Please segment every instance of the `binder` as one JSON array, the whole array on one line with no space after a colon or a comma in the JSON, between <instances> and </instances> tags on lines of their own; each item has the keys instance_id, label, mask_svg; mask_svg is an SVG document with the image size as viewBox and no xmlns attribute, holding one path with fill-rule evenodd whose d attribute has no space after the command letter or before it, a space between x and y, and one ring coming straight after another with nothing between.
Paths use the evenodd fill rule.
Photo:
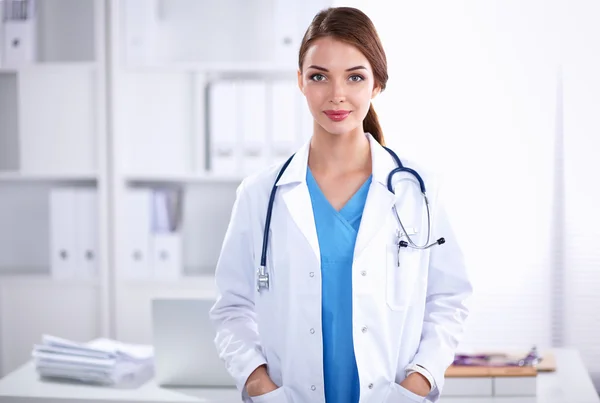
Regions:
<instances>
[{"instance_id":1,"label":"binder","mask_svg":"<svg viewBox=\"0 0 600 403\"><path fill-rule=\"evenodd\" d=\"M150 4L145 0L127 0L122 3L124 8L123 13L126 19L125 25L126 57L127 64L134 66L145 65L149 65L156 62L157 34L157 8L154 4Z\"/></svg>"},{"instance_id":2,"label":"binder","mask_svg":"<svg viewBox=\"0 0 600 403\"><path fill-rule=\"evenodd\" d=\"M75 212L75 245L74 268L74 277L83 278L93 278L97 276L99 252L98 249L98 203L97 190L92 188L78 188L74 190L75 203L76 207Z\"/></svg>"},{"instance_id":3,"label":"binder","mask_svg":"<svg viewBox=\"0 0 600 403\"><path fill-rule=\"evenodd\" d=\"M152 237L152 255L151 259L153 278L156 280L163 280L172 281L180 278L182 270L182 235L177 231L162 232L154 233Z\"/></svg>"},{"instance_id":4,"label":"binder","mask_svg":"<svg viewBox=\"0 0 600 403\"><path fill-rule=\"evenodd\" d=\"M3 62L4 66L9 67L17 67L35 62L37 54L35 3L33 0L25 2L21 1L7 1L5 5L0 2L0 7L4 6L4 36L2 44L4 61Z\"/></svg>"},{"instance_id":5,"label":"binder","mask_svg":"<svg viewBox=\"0 0 600 403\"><path fill-rule=\"evenodd\" d=\"M273 162L281 162L286 159L296 151L298 144L298 134L300 130L298 113L297 108L297 101L298 93L302 95L296 83L292 81L274 81L269 84L270 118L271 158Z\"/></svg>"},{"instance_id":6,"label":"binder","mask_svg":"<svg viewBox=\"0 0 600 403\"><path fill-rule=\"evenodd\" d=\"M125 199L125 210L124 218L127 220L124 227L126 231L123 252L122 261L125 266L125 276L129 279L150 279L152 275L151 267L150 250L151 222L152 200L152 190L144 188L131 188L126 192Z\"/></svg>"},{"instance_id":7,"label":"binder","mask_svg":"<svg viewBox=\"0 0 600 403\"><path fill-rule=\"evenodd\" d=\"M3 62L4 56L4 47L5 42L4 37L5 39L3 26L4 24L4 7L1 1L0 4L0 68L2 68L4 64L4 60Z\"/></svg>"},{"instance_id":8,"label":"binder","mask_svg":"<svg viewBox=\"0 0 600 403\"><path fill-rule=\"evenodd\" d=\"M55 188L50 190L49 197L50 227L50 254L51 276L55 279L69 279L74 277L75 269L76 239L75 236L77 228L75 210L76 212L76 203L75 190L71 188Z\"/></svg>"},{"instance_id":9,"label":"binder","mask_svg":"<svg viewBox=\"0 0 600 403\"><path fill-rule=\"evenodd\" d=\"M152 268L152 275L155 280L175 280L179 279L182 271L182 237L180 232L180 228L183 194L182 189L154 189L152 193L152 234L150 240L150 264Z\"/></svg>"},{"instance_id":10,"label":"binder","mask_svg":"<svg viewBox=\"0 0 600 403\"><path fill-rule=\"evenodd\" d=\"M294 2L290 2L287 0L275 0L274 5L274 15L273 22L275 35L273 36L274 56L274 61L296 60L298 49L300 45L300 37L299 33L304 27L298 30L298 23L296 19L297 10Z\"/></svg>"},{"instance_id":11,"label":"binder","mask_svg":"<svg viewBox=\"0 0 600 403\"><path fill-rule=\"evenodd\" d=\"M238 146L238 132L239 112L238 107L236 85L235 81L218 81L213 83L209 87L209 101L208 105L209 113L209 140L210 144L209 169L212 174L226 176L240 174L240 150Z\"/></svg>"},{"instance_id":12,"label":"binder","mask_svg":"<svg viewBox=\"0 0 600 403\"><path fill-rule=\"evenodd\" d=\"M267 140L267 111L266 107L267 99L267 87L264 81L254 80L246 80L238 83L238 102L240 131L242 138L241 172L245 176L254 173L267 166L268 159Z\"/></svg>"}]
</instances>

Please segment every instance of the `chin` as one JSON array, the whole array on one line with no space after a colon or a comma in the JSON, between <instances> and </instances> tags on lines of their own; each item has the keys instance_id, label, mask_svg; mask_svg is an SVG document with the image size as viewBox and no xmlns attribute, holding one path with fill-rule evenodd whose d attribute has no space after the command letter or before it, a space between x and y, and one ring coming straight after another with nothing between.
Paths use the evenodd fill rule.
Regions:
<instances>
[{"instance_id":1,"label":"chin","mask_svg":"<svg viewBox=\"0 0 600 403\"><path fill-rule=\"evenodd\" d=\"M328 121L321 125L327 132L333 135L337 135L339 136L347 134L357 129L359 125L354 122L334 122ZM362 125L360 125L361 129L362 131Z\"/></svg>"}]
</instances>

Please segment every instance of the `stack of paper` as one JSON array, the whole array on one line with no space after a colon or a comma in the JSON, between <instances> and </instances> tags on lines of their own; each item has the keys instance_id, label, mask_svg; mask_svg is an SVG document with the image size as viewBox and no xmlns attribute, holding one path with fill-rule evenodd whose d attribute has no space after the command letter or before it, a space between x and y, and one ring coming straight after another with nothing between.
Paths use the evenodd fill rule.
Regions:
<instances>
[{"instance_id":1,"label":"stack of paper","mask_svg":"<svg viewBox=\"0 0 600 403\"><path fill-rule=\"evenodd\" d=\"M146 381L153 375L153 346L125 344L114 340L102 338L86 343L80 343L44 334L41 344L35 344L32 354L35 362L37 372L44 378L55 378L103 385L118 386L122 384L135 384Z\"/></svg>"}]
</instances>

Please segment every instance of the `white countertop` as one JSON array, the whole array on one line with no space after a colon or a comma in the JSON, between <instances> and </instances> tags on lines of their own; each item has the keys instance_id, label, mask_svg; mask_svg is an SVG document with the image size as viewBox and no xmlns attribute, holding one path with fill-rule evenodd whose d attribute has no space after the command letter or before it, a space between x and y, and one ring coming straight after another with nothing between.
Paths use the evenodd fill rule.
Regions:
<instances>
[{"instance_id":1,"label":"white countertop","mask_svg":"<svg viewBox=\"0 0 600 403\"><path fill-rule=\"evenodd\" d=\"M118 389L75 384L66 384L42 381L38 378L33 362L29 362L0 380L0 403L66 403L70 402L99 403L134 403L149 402L181 403L190 402L219 403L240 403L240 396L236 389L222 388L166 388L157 386L152 380L135 389ZM600 399L577 351L569 349L554 349L557 365L557 372L538 374L537 397L520 397L442 398L439 403L600 403Z\"/></svg>"}]
</instances>

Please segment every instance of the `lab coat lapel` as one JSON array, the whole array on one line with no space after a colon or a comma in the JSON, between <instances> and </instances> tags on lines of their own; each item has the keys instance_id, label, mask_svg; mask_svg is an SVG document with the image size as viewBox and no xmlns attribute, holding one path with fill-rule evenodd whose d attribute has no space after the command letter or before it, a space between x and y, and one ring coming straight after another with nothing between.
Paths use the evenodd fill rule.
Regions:
<instances>
[{"instance_id":1,"label":"lab coat lapel","mask_svg":"<svg viewBox=\"0 0 600 403\"><path fill-rule=\"evenodd\" d=\"M392 208L396 200L399 200L398 206L400 206L405 198L401 190L395 195L387 189L387 179L388 175L396 166L395 162L386 150L369 134L367 134L370 142L373 178L366 201L357 238L354 254L355 259L358 259L378 232L385 226L386 220L393 219Z\"/></svg>"},{"instance_id":2,"label":"lab coat lapel","mask_svg":"<svg viewBox=\"0 0 600 403\"><path fill-rule=\"evenodd\" d=\"M395 199L393 194L384 186L380 182L373 181L369 190L362 217L356 242L354 254L354 258L357 260L367 247L370 242L385 223L385 221L391 217L390 212Z\"/></svg>"},{"instance_id":3,"label":"lab coat lapel","mask_svg":"<svg viewBox=\"0 0 600 403\"><path fill-rule=\"evenodd\" d=\"M277 183L278 189L293 221L297 226L308 242L316 257L320 256L318 240L311 199L306 181L307 167L310 142L309 140L298 151Z\"/></svg>"}]
</instances>

